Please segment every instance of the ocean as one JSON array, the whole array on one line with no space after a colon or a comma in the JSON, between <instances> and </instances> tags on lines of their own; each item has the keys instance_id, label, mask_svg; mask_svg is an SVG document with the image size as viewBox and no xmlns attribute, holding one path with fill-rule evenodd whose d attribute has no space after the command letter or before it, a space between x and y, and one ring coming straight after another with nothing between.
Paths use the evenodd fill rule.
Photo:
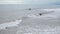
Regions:
<instances>
[{"instance_id":1,"label":"ocean","mask_svg":"<svg viewBox=\"0 0 60 34\"><path fill-rule=\"evenodd\" d=\"M60 6L58 5L34 5L20 4L0 4L0 34L60 34ZM42 13L42 15L38 15L41 13ZM28 9L31 8L31 10Z\"/></svg>"},{"instance_id":2,"label":"ocean","mask_svg":"<svg viewBox=\"0 0 60 34\"><path fill-rule=\"evenodd\" d=\"M23 17L24 16L28 15L29 14L33 14L41 12L38 10L43 9L48 8L46 9L53 8L59 8L60 6L58 5L34 5L22 4L0 4L0 24L3 23L13 21L17 19L19 19ZM31 11L27 9L32 8L32 10Z\"/></svg>"}]
</instances>

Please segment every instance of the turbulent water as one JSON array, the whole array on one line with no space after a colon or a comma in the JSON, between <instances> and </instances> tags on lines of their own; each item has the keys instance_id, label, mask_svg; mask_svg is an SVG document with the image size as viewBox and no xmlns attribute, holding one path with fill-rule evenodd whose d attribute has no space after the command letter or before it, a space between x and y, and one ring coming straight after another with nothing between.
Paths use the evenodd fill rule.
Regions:
<instances>
[{"instance_id":1,"label":"turbulent water","mask_svg":"<svg viewBox=\"0 0 60 34\"><path fill-rule=\"evenodd\" d=\"M60 34L60 8L55 8L57 7L51 8L48 7L47 9L47 7L42 9L42 8L35 6L33 8L33 6L28 7L30 6L28 6L24 8L23 9L24 5L22 7L19 5L14 5L16 6L10 5L11 6L7 5L0 5L1 7L0 6L1 11L0 9L0 34ZM32 8L32 10L28 10L28 8L32 7L30 8ZM40 13L44 14L40 16L39 13ZM1 9L3 9L4 7L4 10ZM11 9L11 7L12 7L12 8ZM15 8L15 9L14 10L14 8ZM18 8L18 9L17 10L17 8ZM20 9L19 10L19 8L20 8Z\"/></svg>"}]
</instances>

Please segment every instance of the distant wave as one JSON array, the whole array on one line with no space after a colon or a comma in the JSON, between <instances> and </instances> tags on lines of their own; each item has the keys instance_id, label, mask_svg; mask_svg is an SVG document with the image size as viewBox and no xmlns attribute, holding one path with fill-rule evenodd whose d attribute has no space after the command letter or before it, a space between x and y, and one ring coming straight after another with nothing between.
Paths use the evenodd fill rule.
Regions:
<instances>
[{"instance_id":1,"label":"distant wave","mask_svg":"<svg viewBox=\"0 0 60 34\"><path fill-rule=\"evenodd\" d=\"M49 15L41 15L43 16L37 15L29 15L26 17L38 18L57 18L59 17L55 15L51 15L47 14Z\"/></svg>"}]
</instances>

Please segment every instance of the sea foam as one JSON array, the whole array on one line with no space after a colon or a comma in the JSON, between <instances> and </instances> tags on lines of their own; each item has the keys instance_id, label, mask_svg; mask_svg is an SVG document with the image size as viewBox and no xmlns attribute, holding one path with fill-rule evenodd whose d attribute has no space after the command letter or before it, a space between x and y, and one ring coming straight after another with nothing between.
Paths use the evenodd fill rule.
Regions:
<instances>
[{"instance_id":1,"label":"sea foam","mask_svg":"<svg viewBox=\"0 0 60 34\"><path fill-rule=\"evenodd\" d=\"M6 27L9 27L18 26L18 24L23 20L15 20L17 21L6 23L0 24L0 29L6 29Z\"/></svg>"}]
</instances>

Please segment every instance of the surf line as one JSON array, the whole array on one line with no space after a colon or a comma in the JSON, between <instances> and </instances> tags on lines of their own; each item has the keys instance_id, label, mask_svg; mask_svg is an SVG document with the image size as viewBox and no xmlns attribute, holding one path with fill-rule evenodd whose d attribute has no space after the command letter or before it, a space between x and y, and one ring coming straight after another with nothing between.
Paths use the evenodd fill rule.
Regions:
<instances>
[{"instance_id":1,"label":"surf line","mask_svg":"<svg viewBox=\"0 0 60 34\"><path fill-rule=\"evenodd\" d=\"M23 21L21 20L15 20L17 21L6 23L0 24L0 29L6 29L6 27L9 27L18 26L18 24L19 24Z\"/></svg>"}]
</instances>

